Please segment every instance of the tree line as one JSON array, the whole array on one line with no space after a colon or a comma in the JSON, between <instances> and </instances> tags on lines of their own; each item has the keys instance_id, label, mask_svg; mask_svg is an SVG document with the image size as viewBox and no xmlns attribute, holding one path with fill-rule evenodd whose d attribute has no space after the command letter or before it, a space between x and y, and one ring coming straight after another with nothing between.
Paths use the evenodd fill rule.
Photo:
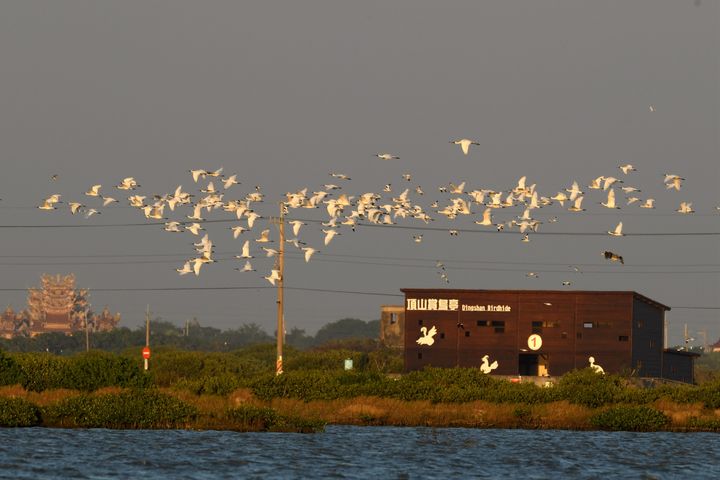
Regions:
<instances>
[{"instance_id":1,"label":"tree line","mask_svg":"<svg viewBox=\"0 0 720 480\"><path fill-rule=\"evenodd\" d=\"M214 352L232 351L252 345L271 343L275 342L275 331L270 334L254 323L244 324L235 329L222 330L214 327L203 326L196 319L181 327L157 317L150 321L150 342L152 347L160 346L191 350ZM285 344L301 350L313 348L330 348L341 345L363 350L374 347L380 331L380 320L365 321L352 318L344 318L325 325L314 335L309 334L303 329L293 328L285 333ZM59 333L47 333L32 337L17 337L10 339L0 339L0 350L11 352L48 352L60 355L70 355L86 349L85 331L80 331L70 335ZM145 345L145 325L134 328L122 327L106 332L91 332L90 337L90 349L120 352L129 348Z\"/></svg>"}]
</instances>

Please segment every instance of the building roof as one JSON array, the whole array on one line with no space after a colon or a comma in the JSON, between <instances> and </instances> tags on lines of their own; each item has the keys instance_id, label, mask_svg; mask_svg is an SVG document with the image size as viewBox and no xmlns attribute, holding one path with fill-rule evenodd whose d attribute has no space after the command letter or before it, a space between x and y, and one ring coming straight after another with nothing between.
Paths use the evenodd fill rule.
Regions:
<instances>
[{"instance_id":1,"label":"building roof","mask_svg":"<svg viewBox=\"0 0 720 480\"><path fill-rule=\"evenodd\" d=\"M404 294L413 293L448 292L467 293L478 293L511 294L534 293L543 293L557 295L590 294L594 295L615 294L620 294L633 295L634 298L668 312L672 308L634 291L602 291L580 290L496 290L474 289L452 289L430 288L402 288L400 289Z\"/></svg>"},{"instance_id":2,"label":"building roof","mask_svg":"<svg viewBox=\"0 0 720 480\"><path fill-rule=\"evenodd\" d=\"M662 351L666 354L675 354L685 356L699 357L702 355L701 354L694 352L679 350L668 348L667 348Z\"/></svg>"}]
</instances>

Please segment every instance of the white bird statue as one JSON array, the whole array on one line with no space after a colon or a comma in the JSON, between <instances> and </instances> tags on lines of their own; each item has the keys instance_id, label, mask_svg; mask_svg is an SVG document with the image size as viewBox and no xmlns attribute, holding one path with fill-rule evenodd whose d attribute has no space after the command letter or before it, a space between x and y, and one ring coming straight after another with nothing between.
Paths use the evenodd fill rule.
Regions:
<instances>
[{"instance_id":1,"label":"white bird statue","mask_svg":"<svg viewBox=\"0 0 720 480\"><path fill-rule=\"evenodd\" d=\"M593 356L590 356L589 359L590 368L596 373L600 374L604 374L605 373L603 368L599 365L595 364L595 360Z\"/></svg>"},{"instance_id":2,"label":"white bird statue","mask_svg":"<svg viewBox=\"0 0 720 480\"><path fill-rule=\"evenodd\" d=\"M498 363L499 362L495 361L491 364L489 362L489 357L490 356L486 355L481 358L483 362L480 367L481 372L487 374L491 373L491 371L497 369L498 367Z\"/></svg>"},{"instance_id":3,"label":"white bird statue","mask_svg":"<svg viewBox=\"0 0 720 480\"><path fill-rule=\"evenodd\" d=\"M422 333L424 335L416 340L416 343L420 345L426 345L430 346L434 344L434 337L437 333L437 329L433 325L429 331L424 326L419 329Z\"/></svg>"}]
</instances>

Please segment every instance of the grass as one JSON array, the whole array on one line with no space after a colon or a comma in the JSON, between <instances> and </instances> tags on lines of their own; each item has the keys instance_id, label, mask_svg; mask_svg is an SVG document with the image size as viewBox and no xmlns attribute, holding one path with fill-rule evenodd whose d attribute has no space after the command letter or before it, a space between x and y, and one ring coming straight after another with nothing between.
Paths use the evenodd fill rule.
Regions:
<instances>
[{"instance_id":1,"label":"grass","mask_svg":"<svg viewBox=\"0 0 720 480\"><path fill-rule=\"evenodd\" d=\"M196 394L186 390L163 388L159 391L196 408L198 415L183 427L191 429L252 430L254 425L239 423L227 416L232 409L270 409L280 418L285 419L277 428L286 431L300 431L297 426L307 421L309 426L306 431L317 431L317 425L322 423L367 426L419 426L442 427L561 429L582 430L593 429L590 418L604 409L574 404L565 400L541 404L495 403L484 401L473 401L462 403L435 403L425 400L406 401L398 399L369 396L331 400L306 401L289 398L275 398L269 401L263 401L255 397L249 388L240 388L227 395ZM676 403L664 397L648 405L670 418L666 430L715 431L720 423L720 409L706 409L702 403ZM47 408L83 393L79 391L62 389L33 392L16 385L0 387L0 397L23 399L41 408ZM93 392L92 396L123 393L128 390L116 387L107 387Z\"/></svg>"}]
</instances>

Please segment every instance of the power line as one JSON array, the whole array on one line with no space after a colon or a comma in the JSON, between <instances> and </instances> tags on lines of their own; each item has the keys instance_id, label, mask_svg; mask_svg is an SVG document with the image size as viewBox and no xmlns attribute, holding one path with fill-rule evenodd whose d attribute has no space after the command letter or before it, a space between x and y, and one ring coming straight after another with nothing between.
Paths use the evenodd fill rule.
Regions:
<instances>
[{"instance_id":1,"label":"power line","mask_svg":"<svg viewBox=\"0 0 720 480\"><path fill-rule=\"evenodd\" d=\"M267 286L248 287L244 286L220 286L216 287L158 287L142 288L138 287L122 288L93 288L90 292L129 292L146 291L161 292L184 291L229 291L252 290L265 290L270 289L275 290L275 287ZM286 286L285 288L291 290L324 293L349 294L358 295L397 297L404 297L404 294L396 294L380 292L315 288L299 287L290 287ZM677 309L716 310L720 310L719 306L671 306L671 308ZM8 288L0 288L1 292L26 292L28 289Z\"/></svg>"},{"instance_id":2,"label":"power line","mask_svg":"<svg viewBox=\"0 0 720 480\"><path fill-rule=\"evenodd\" d=\"M163 292L186 291L228 291L251 290L265 290L270 289L275 290L275 287L267 286L255 286L251 287L243 286L223 286L219 287L156 287L142 288L138 287L118 288L95 288L91 289L91 293L102 292L111 292L115 293L128 292ZM401 297L404 295L398 294L392 294L380 292L354 291L349 290L327 289L299 287L287 287L286 285L285 289L292 290L314 292L378 296L384 296ZM1 292L27 292L28 289L8 288L0 288Z\"/></svg>"},{"instance_id":3,"label":"power line","mask_svg":"<svg viewBox=\"0 0 720 480\"><path fill-rule=\"evenodd\" d=\"M558 266L562 265L584 267L612 267L603 263L544 262L507 261L495 260L479 260L467 259L457 260L438 257L408 257L369 255L345 254L331 254L318 251L315 255L316 262L320 258L351 258L402 261L432 262L434 264L439 261L445 264L459 263L466 264L511 265ZM28 258L116 258L179 257L188 258L190 252L182 253L104 254L62 255L0 255L0 258L11 258L15 259ZM705 267L710 268L720 267L720 264L706 264L633 264L634 267L658 268L663 267L699 268ZM174 263L181 260L150 261L96 262L83 262L82 264L96 264L100 265L109 264L165 263ZM81 264L77 262L34 262L30 263L18 262L16 263L0 263L0 265L35 265L39 266L52 265L70 265ZM303 257L302 252L288 251L286 255L291 256L294 261ZM217 255L235 255L237 251L224 251L215 253ZM234 258L234 256L221 258L225 260ZM259 253L260 249L253 251Z\"/></svg>"},{"instance_id":4,"label":"power line","mask_svg":"<svg viewBox=\"0 0 720 480\"><path fill-rule=\"evenodd\" d=\"M122 261L98 261L84 262L80 261L66 262L0 262L0 266L73 266L77 267L86 266L109 265L177 264L178 260L126 260ZM602 267L615 268L615 270L600 271L583 269L579 272L574 272L569 270L533 269L541 273L559 273L572 274L576 273L593 274L702 274L718 274L720 270L667 270L663 271L657 270L640 271L623 269L623 267L597 264L596 266ZM313 262L379 266L386 267L436 269L436 265L427 265L396 263L316 258ZM478 266L474 267L450 266L450 271L476 271L499 272L526 272L528 268L503 268ZM234 257L217 257L217 261L234 261ZM302 262L302 257L295 256L288 259ZM654 265L637 265L636 267L658 268ZM522 265L521 261L509 264ZM565 265L563 264L540 264L544 265ZM536 266L539 264L531 264Z\"/></svg>"},{"instance_id":5,"label":"power line","mask_svg":"<svg viewBox=\"0 0 720 480\"><path fill-rule=\"evenodd\" d=\"M446 232L450 230L454 230L460 233L487 234L519 234L512 230L497 230L439 227L377 224L358 223L354 227L387 228L421 231L439 231ZM165 222L151 222L147 223L88 224L63 225L59 224L37 225L0 225L0 228L14 229L33 228L111 228L157 226L164 226ZM673 236L720 236L720 232L648 232L646 233L625 233L625 237L650 237ZM553 232L541 231L539 232L527 232L532 235L557 236L607 236L607 232ZM217 219L215 220L204 220L196 223L237 223L238 219ZM323 223L323 220L297 218L298 220L315 223ZM179 222L185 224L190 222Z\"/></svg>"}]
</instances>

